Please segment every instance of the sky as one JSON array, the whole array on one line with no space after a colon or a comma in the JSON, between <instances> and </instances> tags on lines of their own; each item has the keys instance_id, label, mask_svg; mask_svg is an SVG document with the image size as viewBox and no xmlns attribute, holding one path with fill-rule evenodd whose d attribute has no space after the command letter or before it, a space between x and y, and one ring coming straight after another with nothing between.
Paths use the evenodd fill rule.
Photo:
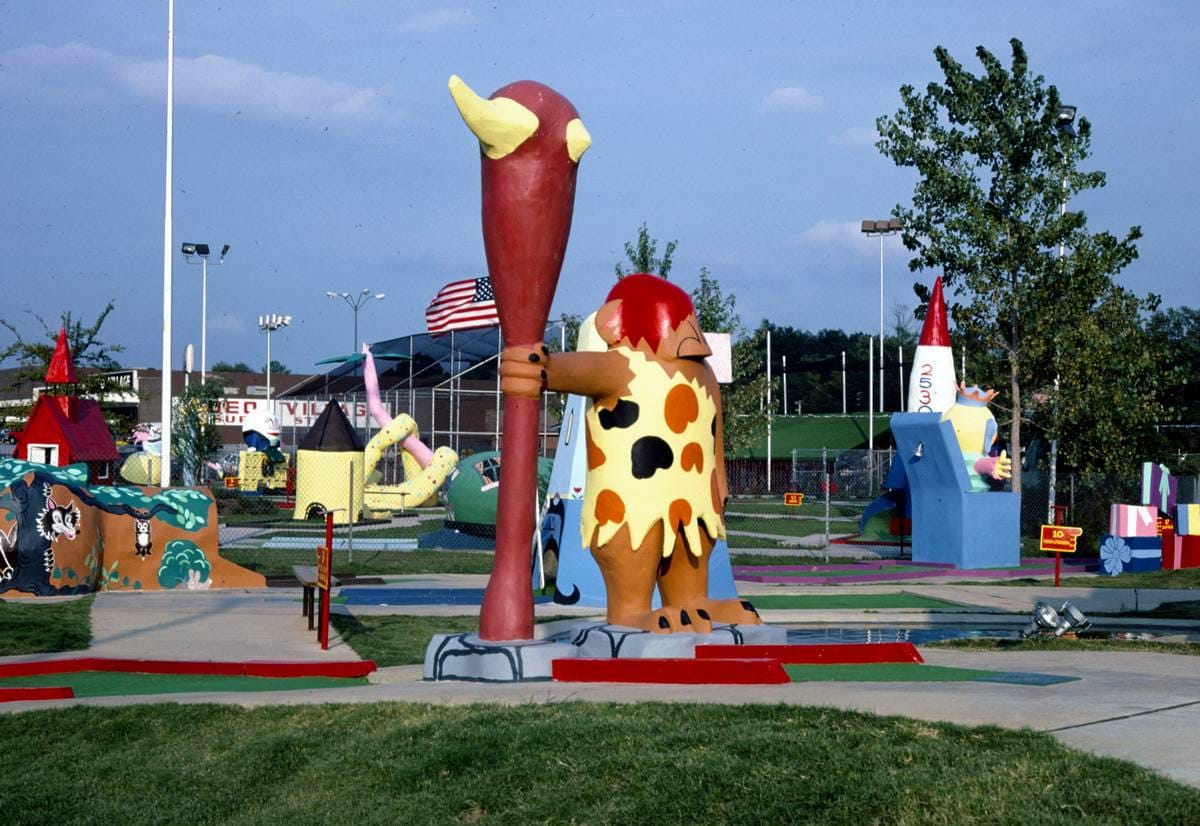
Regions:
<instances>
[{"instance_id":1,"label":"sky","mask_svg":"<svg viewBox=\"0 0 1200 826\"><path fill-rule=\"evenodd\" d=\"M359 312L360 341L424 331L423 309L445 282L486 274L480 225L478 148L447 93L447 78L456 73L483 96L516 79L538 80L573 101L594 141L581 163L571 238L552 313L588 313L603 303L617 263L642 222L659 242L678 241L671 278L690 291L702 266L735 296L743 322L878 332L879 241L861 236L860 220L884 217L911 198L916 173L896 167L873 147L875 118L899 109L899 86L941 79L932 51L940 44L974 72L979 44L1009 62L1009 38L1024 41L1031 64L1093 123L1093 154L1082 168L1106 171L1109 185L1070 204L1087 212L1091 231L1143 228L1139 257L1118 279L1137 293L1156 292L1167 306L1200 306L1195 244L1186 220L1200 177L1200 4L1153 2L675 2L443 3L336 0L176 1L172 361L179 366L185 344L201 345L201 271L177 254L183 241L232 245L224 266L208 268L208 359L263 364L267 345L256 319L266 313L291 314L293 324L272 335L272 355L295 372L313 371L316 360L351 351L354 313L326 290L386 292ZM161 366L167 3L124 0L0 0L0 315L31 337L41 330L29 312L53 321L64 309L90 322L110 299L116 304L101 338L125 346L125 367ZM885 314L915 303L906 252L894 237L885 241Z\"/></svg>"}]
</instances>

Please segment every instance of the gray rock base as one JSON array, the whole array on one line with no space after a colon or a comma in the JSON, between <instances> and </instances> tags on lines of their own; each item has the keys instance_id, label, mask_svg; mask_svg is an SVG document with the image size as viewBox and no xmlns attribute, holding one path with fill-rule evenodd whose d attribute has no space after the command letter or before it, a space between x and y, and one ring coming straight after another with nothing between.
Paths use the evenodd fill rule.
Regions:
<instances>
[{"instance_id":1,"label":"gray rock base","mask_svg":"<svg viewBox=\"0 0 1200 826\"><path fill-rule=\"evenodd\" d=\"M579 658L693 658L697 645L781 645L787 643L786 629L767 625L714 625L713 631L707 634L685 633L658 634L643 630L597 622L584 622L572 627L570 638Z\"/></svg>"},{"instance_id":2,"label":"gray rock base","mask_svg":"<svg viewBox=\"0 0 1200 826\"><path fill-rule=\"evenodd\" d=\"M481 640L477 635L469 633L435 635L428 646L424 663L424 679L438 681L508 682L547 681L551 679L552 660L577 657L577 649L568 643L543 640L513 641L498 642Z\"/></svg>"}]
</instances>

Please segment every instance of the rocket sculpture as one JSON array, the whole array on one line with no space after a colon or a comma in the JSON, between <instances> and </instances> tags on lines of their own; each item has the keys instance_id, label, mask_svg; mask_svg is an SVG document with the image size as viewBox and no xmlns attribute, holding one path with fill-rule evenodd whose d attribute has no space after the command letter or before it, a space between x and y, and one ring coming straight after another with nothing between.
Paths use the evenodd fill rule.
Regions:
<instances>
[{"instance_id":1,"label":"rocket sculpture","mask_svg":"<svg viewBox=\"0 0 1200 826\"><path fill-rule=\"evenodd\" d=\"M929 302L910 377L907 413L928 412L943 413L955 404L958 391L941 280L940 275L935 282Z\"/></svg>"},{"instance_id":2,"label":"rocket sculpture","mask_svg":"<svg viewBox=\"0 0 1200 826\"><path fill-rule=\"evenodd\" d=\"M449 82L450 92L463 119L480 143L483 237L504 343L513 346L540 346L564 256L572 218L578 162L592 141L574 106L565 97L538 82L518 81L499 89L487 100L477 95L456 75ZM536 453L540 399L505 395L501 450L504 461L504 480L499 489L495 563L482 603L479 636L486 641L529 640L533 635L532 587L529 574L536 495Z\"/></svg>"}]
</instances>

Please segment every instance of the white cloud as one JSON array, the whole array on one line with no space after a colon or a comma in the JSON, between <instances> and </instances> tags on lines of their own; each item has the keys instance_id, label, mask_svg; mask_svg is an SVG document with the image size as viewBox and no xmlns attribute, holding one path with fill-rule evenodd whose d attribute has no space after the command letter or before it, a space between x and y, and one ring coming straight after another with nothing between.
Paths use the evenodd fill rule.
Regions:
<instances>
[{"instance_id":1,"label":"white cloud","mask_svg":"<svg viewBox=\"0 0 1200 826\"><path fill-rule=\"evenodd\" d=\"M427 33L465 26L475 23L477 19L468 9L439 9L416 14L399 23L396 28L398 32L403 34L416 33Z\"/></svg>"},{"instance_id":2,"label":"white cloud","mask_svg":"<svg viewBox=\"0 0 1200 826\"><path fill-rule=\"evenodd\" d=\"M862 255L877 255L877 241L870 239L861 232L861 221L844 221L822 220L788 239L790 245L817 248L834 248L852 251Z\"/></svg>"},{"instance_id":3,"label":"white cloud","mask_svg":"<svg viewBox=\"0 0 1200 826\"><path fill-rule=\"evenodd\" d=\"M769 93L762 102L760 108L764 111L813 111L819 109L823 106L823 100L802 87L796 86L779 87Z\"/></svg>"},{"instance_id":4,"label":"white cloud","mask_svg":"<svg viewBox=\"0 0 1200 826\"><path fill-rule=\"evenodd\" d=\"M274 71L232 58L209 54L194 58L175 58L175 93L177 105L277 122L308 122L320 126L391 122L403 115L390 101L392 92L388 87L370 88L314 77ZM0 53L0 60L9 75L5 85L44 88L69 94L102 88L154 101L165 96L165 61L133 61L119 55L76 42L58 46L33 45Z\"/></svg>"},{"instance_id":5,"label":"white cloud","mask_svg":"<svg viewBox=\"0 0 1200 826\"><path fill-rule=\"evenodd\" d=\"M830 138L829 143L833 145L854 148L861 148L872 147L880 139L876 129L853 126Z\"/></svg>"}]
</instances>

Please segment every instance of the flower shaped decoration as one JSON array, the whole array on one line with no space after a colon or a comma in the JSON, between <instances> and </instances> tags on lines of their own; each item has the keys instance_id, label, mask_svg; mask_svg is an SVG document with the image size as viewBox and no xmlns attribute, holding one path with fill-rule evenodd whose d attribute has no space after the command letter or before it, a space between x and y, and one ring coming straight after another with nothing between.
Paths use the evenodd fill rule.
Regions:
<instances>
[{"instance_id":1,"label":"flower shaped decoration","mask_svg":"<svg viewBox=\"0 0 1200 826\"><path fill-rule=\"evenodd\" d=\"M1104 569L1108 574L1115 576L1121 573L1124 566L1131 561L1131 550L1127 543L1119 536L1108 536L1101 545L1100 554Z\"/></svg>"}]
</instances>

